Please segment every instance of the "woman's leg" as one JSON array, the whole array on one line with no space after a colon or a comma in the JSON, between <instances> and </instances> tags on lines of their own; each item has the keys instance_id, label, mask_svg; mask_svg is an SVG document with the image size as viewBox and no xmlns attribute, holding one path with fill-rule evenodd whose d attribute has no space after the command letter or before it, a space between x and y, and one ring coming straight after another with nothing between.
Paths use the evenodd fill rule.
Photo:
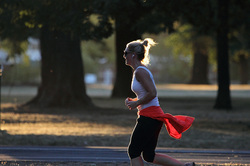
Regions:
<instances>
[{"instance_id":1,"label":"woman's leg","mask_svg":"<svg viewBox=\"0 0 250 166\"><path fill-rule=\"evenodd\" d=\"M143 166L144 164L141 156L131 159L131 166Z\"/></svg>"},{"instance_id":2,"label":"woman's leg","mask_svg":"<svg viewBox=\"0 0 250 166\"><path fill-rule=\"evenodd\" d=\"M158 137L162 127L163 123L157 120L156 120L149 118L147 121L147 129L149 132L147 136L149 140L147 142L147 146L144 147L143 152L143 159L148 162L153 163L155 155L155 149L157 145Z\"/></svg>"},{"instance_id":3,"label":"woman's leg","mask_svg":"<svg viewBox=\"0 0 250 166\"><path fill-rule=\"evenodd\" d=\"M143 117L142 119L141 117L137 119L137 122L135 126L131 136L130 141L128 148L128 154L130 158L131 162L131 165L143 165L143 162L141 156L141 152L142 152L145 145L146 144L145 139L146 135L145 134L145 126L143 124Z\"/></svg>"},{"instance_id":4,"label":"woman's leg","mask_svg":"<svg viewBox=\"0 0 250 166\"><path fill-rule=\"evenodd\" d=\"M143 152L143 157L145 161L161 165L172 166L184 166L185 164L167 155L163 154L155 153L155 149L157 145L159 133L160 133L163 123L152 119L146 119L148 120L144 123L147 127L147 131L149 131L149 134L148 132L147 136L149 140L147 142L147 146L144 147ZM194 165L189 165L192 166ZM189 166L188 164L187 166Z\"/></svg>"},{"instance_id":5,"label":"woman's leg","mask_svg":"<svg viewBox=\"0 0 250 166\"><path fill-rule=\"evenodd\" d=\"M141 156L141 152L143 152L143 154L144 160L157 164L171 166L184 166L184 163L174 159L169 156L162 154L156 153L155 155L155 149L160 131L162 126L162 122L145 117L141 116L138 120L138 121L135 127L132 135L131 138L128 150L128 153L131 160L131 165L134 166L143 166L143 161Z\"/></svg>"},{"instance_id":6,"label":"woman's leg","mask_svg":"<svg viewBox=\"0 0 250 166\"><path fill-rule=\"evenodd\" d=\"M146 117L140 116L137 120L137 122L132 134L129 145L128 150L128 154L131 160L131 164L134 165L138 163L143 164L141 154L143 152L144 159L147 161L153 162L155 152L154 152L157 141L157 138L156 139L156 141L151 141L156 137L157 137L162 125L162 122Z\"/></svg>"},{"instance_id":7,"label":"woman's leg","mask_svg":"<svg viewBox=\"0 0 250 166\"><path fill-rule=\"evenodd\" d=\"M164 154L156 153L155 156L153 163L156 164L167 166L184 166L184 163L181 162L169 156Z\"/></svg>"}]
</instances>

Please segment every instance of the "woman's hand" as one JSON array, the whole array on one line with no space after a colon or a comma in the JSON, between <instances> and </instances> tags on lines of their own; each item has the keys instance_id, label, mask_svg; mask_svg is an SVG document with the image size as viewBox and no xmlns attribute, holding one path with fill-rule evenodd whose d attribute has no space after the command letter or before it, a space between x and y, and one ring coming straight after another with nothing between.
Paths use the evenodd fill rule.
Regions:
<instances>
[{"instance_id":1,"label":"woman's hand","mask_svg":"<svg viewBox=\"0 0 250 166\"><path fill-rule=\"evenodd\" d=\"M138 107L139 106L137 98L131 99L133 98L126 98L125 103L126 106L131 110L132 110Z\"/></svg>"}]
</instances>

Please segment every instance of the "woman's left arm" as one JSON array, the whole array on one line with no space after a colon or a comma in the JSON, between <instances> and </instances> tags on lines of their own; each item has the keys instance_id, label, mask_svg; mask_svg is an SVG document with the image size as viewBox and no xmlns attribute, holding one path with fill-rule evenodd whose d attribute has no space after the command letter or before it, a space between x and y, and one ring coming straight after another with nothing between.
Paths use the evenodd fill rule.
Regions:
<instances>
[{"instance_id":1,"label":"woman's left arm","mask_svg":"<svg viewBox=\"0 0 250 166\"><path fill-rule=\"evenodd\" d=\"M135 74L136 79L139 81L146 91L146 93L144 97L136 101L130 101L129 100L128 105L130 109L134 109L140 105L142 104L146 104L156 97L157 93L155 86L149 74L146 70L142 69L138 69Z\"/></svg>"}]
</instances>

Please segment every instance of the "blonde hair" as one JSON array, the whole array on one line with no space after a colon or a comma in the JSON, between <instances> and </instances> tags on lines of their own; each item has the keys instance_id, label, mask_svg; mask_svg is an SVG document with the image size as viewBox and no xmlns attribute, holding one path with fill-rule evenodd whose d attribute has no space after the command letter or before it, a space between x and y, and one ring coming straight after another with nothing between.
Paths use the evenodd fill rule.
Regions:
<instances>
[{"instance_id":1,"label":"blonde hair","mask_svg":"<svg viewBox=\"0 0 250 166\"><path fill-rule=\"evenodd\" d=\"M149 49L156 44L153 40L154 39L149 38L145 38L142 42L142 40L136 40L131 42L126 45L128 53L129 52L135 52L137 54L138 58L142 63L142 64L147 65L149 65L150 61L149 53Z\"/></svg>"}]
</instances>

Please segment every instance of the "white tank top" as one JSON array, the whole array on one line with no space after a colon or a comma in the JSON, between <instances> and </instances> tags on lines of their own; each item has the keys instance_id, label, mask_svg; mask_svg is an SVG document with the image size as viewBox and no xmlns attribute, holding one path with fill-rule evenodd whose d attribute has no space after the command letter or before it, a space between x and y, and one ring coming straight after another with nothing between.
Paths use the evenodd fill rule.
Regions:
<instances>
[{"instance_id":1,"label":"white tank top","mask_svg":"<svg viewBox=\"0 0 250 166\"><path fill-rule=\"evenodd\" d=\"M149 69L148 69L144 66L140 66L134 71L133 76L132 82L131 84L131 88L132 90L136 95L138 99L138 100L144 97L147 91L145 89L141 84L142 83L138 82L135 76L135 73L138 68L142 68L146 70L149 73L150 77L152 80L155 87L156 88L152 73L151 73ZM145 108L152 106L160 106L159 103L158 97L157 96L149 102L145 104L140 105L137 107L138 111L139 111Z\"/></svg>"}]
</instances>

